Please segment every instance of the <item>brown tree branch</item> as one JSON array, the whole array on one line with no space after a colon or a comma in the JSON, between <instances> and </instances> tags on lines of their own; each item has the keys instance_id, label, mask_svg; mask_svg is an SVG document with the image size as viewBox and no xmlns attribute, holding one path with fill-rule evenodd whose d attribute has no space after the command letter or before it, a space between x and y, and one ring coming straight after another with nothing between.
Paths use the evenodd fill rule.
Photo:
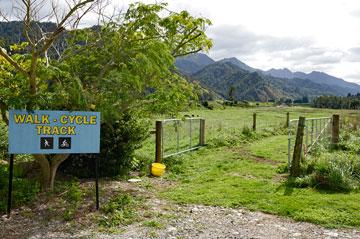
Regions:
<instances>
[{"instance_id":1,"label":"brown tree branch","mask_svg":"<svg viewBox=\"0 0 360 239\"><path fill-rule=\"evenodd\" d=\"M176 57L174 58L187 55L191 54L196 53L202 50L202 48L199 48L199 49L192 51L179 54L173 55L173 57Z\"/></svg>"},{"instance_id":2,"label":"brown tree branch","mask_svg":"<svg viewBox=\"0 0 360 239\"><path fill-rule=\"evenodd\" d=\"M23 20L24 26L23 31L26 38L30 45L33 49L35 48L35 44L32 40L29 34L31 21L31 4L30 0L22 0L22 1L25 6L25 15Z\"/></svg>"},{"instance_id":3,"label":"brown tree branch","mask_svg":"<svg viewBox=\"0 0 360 239\"><path fill-rule=\"evenodd\" d=\"M5 103L0 101L0 107L2 119L5 123L7 125L9 125L9 120L6 113L7 109L7 107Z\"/></svg>"},{"instance_id":4,"label":"brown tree branch","mask_svg":"<svg viewBox=\"0 0 360 239\"><path fill-rule=\"evenodd\" d=\"M69 11L64 17L58 24L57 28L55 30L50 36L46 38L45 42L42 48L38 51L39 55L43 54L53 43L56 39L59 34L65 30L65 29L64 25L69 18L78 10L87 4L96 1L94 0L87 0L80 2L70 9Z\"/></svg>"},{"instance_id":5,"label":"brown tree branch","mask_svg":"<svg viewBox=\"0 0 360 239\"><path fill-rule=\"evenodd\" d=\"M0 56L4 57L4 59L8 62L17 70L27 76L29 76L29 73L14 60L8 55L4 49L0 47Z\"/></svg>"},{"instance_id":6,"label":"brown tree branch","mask_svg":"<svg viewBox=\"0 0 360 239\"><path fill-rule=\"evenodd\" d=\"M184 45L188 42L190 41L183 42L188 38L188 37L198 29L197 25L196 27L195 27L182 38L177 47L173 50L173 54L174 54Z\"/></svg>"}]
</instances>

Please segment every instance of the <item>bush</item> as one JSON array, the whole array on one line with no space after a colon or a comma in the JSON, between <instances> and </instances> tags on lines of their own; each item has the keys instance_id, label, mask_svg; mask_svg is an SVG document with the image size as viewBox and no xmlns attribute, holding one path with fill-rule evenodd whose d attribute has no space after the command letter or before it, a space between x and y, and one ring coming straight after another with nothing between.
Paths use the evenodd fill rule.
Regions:
<instances>
[{"instance_id":1,"label":"bush","mask_svg":"<svg viewBox=\"0 0 360 239\"><path fill-rule=\"evenodd\" d=\"M340 191L347 192L360 189L360 160L359 156L353 154L343 153L336 153L331 154L327 154L323 155L318 159L309 161L306 166L302 168L303 174L304 176L297 178L293 181L295 187L305 187L309 186L332 191Z\"/></svg>"},{"instance_id":2,"label":"bush","mask_svg":"<svg viewBox=\"0 0 360 239\"><path fill-rule=\"evenodd\" d=\"M34 200L36 196L40 189L40 185L34 180L26 179L28 178L22 178L14 177L13 182L13 199L12 206L13 208L18 207ZM5 166L0 164L0 212L5 212L7 207L8 185L8 170Z\"/></svg>"},{"instance_id":3,"label":"bush","mask_svg":"<svg viewBox=\"0 0 360 239\"><path fill-rule=\"evenodd\" d=\"M8 154L8 138L7 127L0 119L0 160L5 160Z\"/></svg>"},{"instance_id":4,"label":"bush","mask_svg":"<svg viewBox=\"0 0 360 239\"><path fill-rule=\"evenodd\" d=\"M134 151L142 146L142 142L148 137L149 133L147 123L128 112L123 114L121 118L112 125L106 124L101 124L101 149L100 154L82 154L72 155L60 166L60 170L65 173L73 175L82 178L95 177L95 160L97 156L99 160L99 174L102 176L122 176L127 174L131 168L134 157Z\"/></svg>"}]
</instances>

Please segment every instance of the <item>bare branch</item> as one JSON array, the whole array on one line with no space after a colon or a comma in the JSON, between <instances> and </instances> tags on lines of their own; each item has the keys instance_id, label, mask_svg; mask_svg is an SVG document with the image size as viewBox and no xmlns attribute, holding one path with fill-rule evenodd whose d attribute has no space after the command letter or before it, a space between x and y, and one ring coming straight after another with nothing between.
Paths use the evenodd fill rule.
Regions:
<instances>
[{"instance_id":1,"label":"bare branch","mask_svg":"<svg viewBox=\"0 0 360 239\"><path fill-rule=\"evenodd\" d=\"M25 16L23 20L24 26L23 30L24 34L32 49L33 49L36 47L35 44L30 37L29 33L31 26L30 27L31 21L31 4L30 0L22 0L22 1L25 6L25 12L26 12Z\"/></svg>"},{"instance_id":2,"label":"bare branch","mask_svg":"<svg viewBox=\"0 0 360 239\"><path fill-rule=\"evenodd\" d=\"M57 38L59 34L65 30L65 29L64 25L74 13L83 7L87 4L96 1L94 0L84 0L86 1L81 1L79 2L69 10L69 11L58 24L57 28L55 30L45 41L43 46L38 52L39 54L43 54L53 43Z\"/></svg>"}]
</instances>

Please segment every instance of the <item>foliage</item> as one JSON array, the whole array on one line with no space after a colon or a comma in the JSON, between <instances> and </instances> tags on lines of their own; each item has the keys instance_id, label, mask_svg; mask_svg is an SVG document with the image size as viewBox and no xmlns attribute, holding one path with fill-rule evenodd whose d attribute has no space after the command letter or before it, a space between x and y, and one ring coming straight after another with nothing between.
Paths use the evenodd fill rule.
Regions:
<instances>
[{"instance_id":1,"label":"foliage","mask_svg":"<svg viewBox=\"0 0 360 239\"><path fill-rule=\"evenodd\" d=\"M65 211L63 217L65 221L69 221L73 219L75 215L76 209L80 206L83 196L81 189L80 191L79 183L77 182L70 182L68 186L67 184L67 190L65 194L64 195L65 203L69 206L67 206Z\"/></svg>"},{"instance_id":2,"label":"foliage","mask_svg":"<svg viewBox=\"0 0 360 239\"><path fill-rule=\"evenodd\" d=\"M62 164L60 170L66 173L81 177L95 177L95 160L97 156L99 160L99 174L102 176L114 176L119 175L123 176L126 175L133 165L134 151L142 146L142 142L148 137L148 131L147 122L141 119L136 113L125 112L120 119L111 125L106 123L101 125L101 141L100 145L101 150L100 154L93 155L89 154L83 154L71 155L69 159Z\"/></svg>"},{"instance_id":3,"label":"foliage","mask_svg":"<svg viewBox=\"0 0 360 239\"><path fill-rule=\"evenodd\" d=\"M165 227L164 226L161 222L154 220L150 220L143 222L143 226L151 228L156 228L160 229Z\"/></svg>"},{"instance_id":4,"label":"foliage","mask_svg":"<svg viewBox=\"0 0 360 239\"><path fill-rule=\"evenodd\" d=\"M40 189L40 185L33 180L25 178L15 176L13 180L13 199L12 206L17 207L21 206L34 200L36 196ZM0 212L5 212L7 206L8 184L8 174L9 176L8 168L1 164L0 165ZM15 167L16 169L16 164Z\"/></svg>"},{"instance_id":5,"label":"foliage","mask_svg":"<svg viewBox=\"0 0 360 239\"><path fill-rule=\"evenodd\" d=\"M313 106L317 108L322 108L343 109L360 109L360 92L355 95L347 94L349 95L345 97L341 96L320 96L314 99L312 103Z\"/></svg>"},{"instance_id":6,"label":"foliage","mask_svg":"<svg viewBox=\"0 0 360 239\"><path fill-rule=\"evenodd\" d=\"M302 167L302 176L293 180L292 183L297 187L311 187L333 191L342 191L347 192L360 189L360 159L359 155L360 149L359 147L360 137L350 132L343 132L341 135L341 141L336 147L328 145L327 147L321 146L316 147L316 151L312 153L309 159L305 161Z\"/></svg>"},{"instance_id":7,"label":"foliage","mask_svg":"<svg viewBox=\"0 0 360 239\"><path fill-rule=\"evenodd\" d=\"M114 135L106 134L108 138L101 139L104 144L109 143L113 145L105 148L111 152L102 152L103 157L110 155L110 160L106 161L105 166L115 166L114 174L118 174L120 170L126 169L133 151L145 137L139 137L139 133L133 133L141 128L137 127L138 120L134 117L128 117L128 112L134 113L141 118L145 118L149 112L175 112L188 106L190 100L196 100L197 94L193 91L193 86L184 79L176 74L174 68L174 58L203 50L207 50L213 45L204 32L206 28L211 23L208 19L192 17L186 10L178 13L167 11L165 3L155 4L147 4L138 3L130 5L126 12L98 27L74 30L66 33L66 39L65 49L61 49L61 55L54 57L46 54L48 49L55 44L55 40L60 38L59 34L66 29L61 25L57 25L55 31L46 32L35 44L30 40L26 42L20 42L10 47L9 53L0 47L0 106L3 117L7 110L13 108L21 109L82 110L87 110L95 108L102 113L102 121L109 132L112 127L118 127L116 135L117 144L113 144L112 139ZM44 175L55 172L58 166L65 158L59 157L59 160L48 160L40 155L38 159L43 165ZM44 176L43 183L44 188L51 187L53 178ZM116 126L117 122L125 119L130 118L125 120L127 127L136 127L133 129L127 129ZM77 6L81 6L88 1L78 2ZM124 157L117 156L122 154L126 147ZM127 136L127 130L134 135ZM125 158L123 165L119 162ZM65 18L70 16L65 14Z\"/></svg>"},{"instance_id":8,"label":"foliage","mask_svg":"<svg viewBox=\"0 0 360 239\"><path fill-rule=\"evenodd\" d=\"M8 152L8 137L7 128L5 124L0 119L0 160L7 158Z\"/></svg>"},{"instance_id":9,"label":"foliage","mask_svg":"<svg viewBox=\"0 0 360 239\"><path fill-rule=\"evenodd\" d=\"M319 189L323 189L333 191L340 191L347 192L360 189L360 160L359 156L350 154L342 153L335 153L331 154L325 154L320 157L309 162L303 168L303 176L295 179L293 182L295 187L313 187Z\"/></svg>"}]
</instances>

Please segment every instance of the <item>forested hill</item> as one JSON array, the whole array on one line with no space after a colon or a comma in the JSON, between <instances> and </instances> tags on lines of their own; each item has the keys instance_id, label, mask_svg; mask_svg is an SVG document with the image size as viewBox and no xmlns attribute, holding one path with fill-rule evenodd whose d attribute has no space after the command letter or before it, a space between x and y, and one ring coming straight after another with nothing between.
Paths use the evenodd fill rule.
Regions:
<instances>
[{"instance_id":1,"label":"forested hill","mask_svg":"<svg viewBox=\"0 0 360 239\"><path fill-rule=\"evenodd\" d=\"M242 69L230 62L217 62L208 66L191 76L194 80L199 81L201 85L219 94L225 98L229 98L230 88L235 100L246 100L265 101L283 98L297 99L306 96L311 98L320 95L338 95L342 93L335 87L315 83L307 79L298 79L294 80L290 79L278 78L266 76L258 72L250 72Z\"/></svg>"},{"instance_id":2,"label":"forested hill","mask_svg":"<svg viewBox=\"0 0 360 239\"><path fill-rule=\"evenodd\" d=\"M0 32L1 46L2 46L6 48L15 43L20 43L26 41L26 39L23 33L23 23L18 21L12 21L10 22L0 22ZM33 23L37 26L32 28L36 29L40 28L44 32L48 32L52 31L56 28L56 24L51 22L42 22L38 23Z\"/></svg>"},{"instance_id":3,"label":"forested hill","mask_svg":"<svg viewBox=\"0 0 360 239\"><path fill-rule=\"evenodd\" d=\"M205 54L199 53L197 54L193 54L188 56L180 57L177 58L175 63L178 69L184 74L191 74L195 73L200 70L206 66L216 62Z\"/></svg>"},{"instance_id":4,"label":"forested hill","mask_svg":"<svg viewBox=\"0 0 360 239\"><path fill-rule=\"evenodd\" d=\"M202 54L202 57L185 57L177 60L176 65L179 71L187 75L194 81L198 81L202 86L211 90L228 99L230 91L235 100L257 100L261 101L274 100L282 98L295 99L299 99L305 97L313 98L322 95L327 95L344 96L349 93L354 94L360 92L360 85L353 83L347 82L342 79L334 77L322 72L313 72L308 74L300 72L294 73L286 69L280 70L273 69L268 71L257 69L247 65L236 58L226 58L216 62L210 63L210 60ZM186 66L196 66L197 72L193 67L191 70ZM187 60L187 64L182 63ZM201 62L202 58L206 61Z\"/></svg>"}]
</instances>

